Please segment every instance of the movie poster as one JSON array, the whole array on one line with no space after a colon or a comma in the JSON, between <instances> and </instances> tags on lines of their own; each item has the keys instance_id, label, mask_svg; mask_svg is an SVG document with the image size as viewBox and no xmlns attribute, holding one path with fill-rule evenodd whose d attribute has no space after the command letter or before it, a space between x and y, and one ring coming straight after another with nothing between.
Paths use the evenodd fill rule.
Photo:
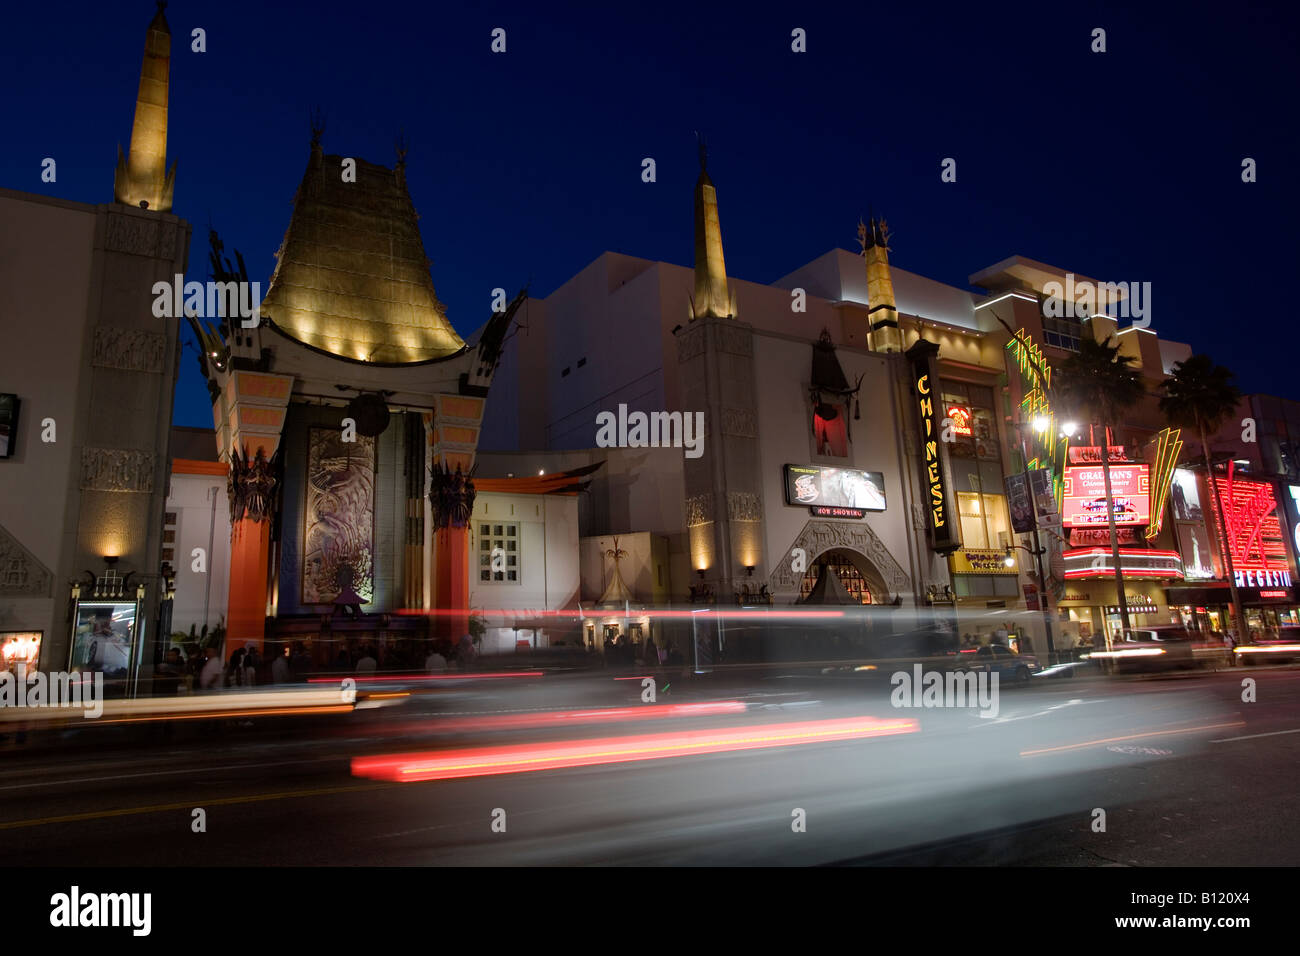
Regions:
<instances>
[{"instance_id":1,"label":"movie poster","mask_svg":"<svg viewBox=\"0 0 1300 956\"><path fill-rule=\"evenodd\" d=\"M346 603L371 604L374 588L373 542L375 463L375 438L357 435L354 442L343 442L340 429L312 428L309 433L302 575L302 604L331 604L342 594Z\"/></svg>"}]
</instances>

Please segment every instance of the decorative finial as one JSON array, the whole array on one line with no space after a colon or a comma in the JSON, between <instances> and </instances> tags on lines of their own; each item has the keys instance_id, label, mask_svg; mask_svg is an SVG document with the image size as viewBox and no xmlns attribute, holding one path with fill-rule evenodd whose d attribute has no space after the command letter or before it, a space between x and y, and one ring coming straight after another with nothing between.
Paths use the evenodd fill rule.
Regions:
<instances>
[{"instance_id":1,"label":"decorative finial","mask_svg":"<svg viewBox=\"0 0 1300 956\"><path fill-rule=\"evenodd\" d=\"M325 118L322 110L317 107L313 107L310 114L311 143L312 149L318 149L321 144L321 138L325 130Z\"/></svg>"},{"instance_id":2,"label":"decorative finial","mask_svg":"<svg viewBox=\"0 0 1300 956\"><path fill-rule=\"evenodd\" d=\"M157 0L157 13L161 14L164 12L167 6L167 0Z\"/></svg>"},{"instance_id":3,"label":"decorative finial","mask_svg":"<svg viewBox=\"0 0 1300 956\"><path fill-rule=\"evenodd\" d=\"M395 141L395 150L397 158L397 166L404 166L409 144L404 130L398 132L399 133Z\"/></svg>"}]
</instances>

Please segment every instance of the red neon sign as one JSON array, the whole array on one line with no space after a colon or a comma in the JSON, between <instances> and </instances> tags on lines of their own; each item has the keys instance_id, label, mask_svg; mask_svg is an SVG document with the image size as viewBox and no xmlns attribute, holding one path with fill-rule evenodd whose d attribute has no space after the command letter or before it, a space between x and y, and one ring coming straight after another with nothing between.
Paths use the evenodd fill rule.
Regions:
<instances>
[{"instance_id":1,"label":"red neon sign","mask_svg":"<svg viewBox=\"0 0 1300 956\"><path fill-rule=\"evenodd\" d=\"M1062 514L1063 527L1078 528L1108 527L1106 508L1105 483L1102 466L1070 466L1065 469ZM1149 466L1145 464L1110 465L1110 475L1113 507L1116 525L1138 526L1148 524L1150 519Z\"/></svg>"},{"instance_id":2,"label":"red neon sign","mask_svg":"<svg viewBox=\"0 0 1300 956\"><path fill-rule=\"evenodd\" d=\"M972 436L972 418L970 410L962 405L953 404L947 406L946 414L952 421L952 430L955 435Z\"/></svg>"},{"instance_id":3,"label":"red neon sign","mask_svg":"<svg viewBox=\"0 0 1300 956\"><path fill-rule=\"evenodd\" d=\"M1290 570L1286 542L1281 528L1273 486L1267 482L1237 477L1230 473L1225 477L1215 476L1223 508L1228 540L1235 570ZM1209 508L1210 513L1218 542L1219 524L1217 509Z\"/></svg>"}]
</instances>

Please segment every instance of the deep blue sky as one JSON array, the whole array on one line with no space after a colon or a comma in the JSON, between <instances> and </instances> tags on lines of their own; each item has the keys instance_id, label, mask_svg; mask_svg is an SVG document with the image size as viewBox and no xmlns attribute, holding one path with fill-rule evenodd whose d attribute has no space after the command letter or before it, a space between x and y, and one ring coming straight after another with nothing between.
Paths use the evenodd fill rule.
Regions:
<instances>
[{"instance_id":1,"label":"deep blue sky","mask_svg":"<svg viewBox=\"0 0 1300 956\"><path fill-rule=\"evenodd\" d=\"M896 265L952 284L1013 253L1103 279L1153 282L1153 327L1234 369L1243 389L1297 397L1289 288L1300 260L1297 124L1297 21L1295 12L1241 3L1132 5L895 3L682 5L663 3L489 5L466 13L443 4L176 2L166 10L173 34L169 159L179 159L175 212L194 224L189 278L206 279L208 217L228 244L243 251L253 279L269 279L308 154L310 108L326 111L325 151L392 165L396 132L408 135L408 186L419 211L436 290L463 335L487 318L493 286L545 295L606 249L683 264L693 260L691 189L698 169L693 130L705 131L719 197L728 270L735 277L768 283L836 246L856 249L856 219L871 206L890 220ZM5 114L0 186L88 202L111 202L116 147L128 141L151 0L10 5L0 21L0 66ZM175 423L211 426L210 406L191 350L186 349ZM40 162L47 155L58 160L58 183L40 183ZM1258 183L1242 184L1239 166L1246 155L1258 160ZM642 184L639 163L648 155L658 162L658 183ZM189 34L195 26L207 29L207 53L190 53ZM958 183L940 183L940 159L958 159ZM507 29L508 53L490 53L490 31ZM1108 53L1090 53L1092 28L1106 28ZM808 53L790 52L792 28L807 29Z\"/></svg>"}]
</instances>

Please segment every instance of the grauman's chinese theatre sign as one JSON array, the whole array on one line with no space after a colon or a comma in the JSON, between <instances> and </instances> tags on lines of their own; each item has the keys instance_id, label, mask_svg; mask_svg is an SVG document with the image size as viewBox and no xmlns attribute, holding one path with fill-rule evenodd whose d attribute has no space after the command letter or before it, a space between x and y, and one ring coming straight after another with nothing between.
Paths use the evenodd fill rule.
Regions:
<instances>
[{"instance_id":1,"label":"grauman's chinese theatre sign","mask_svg":"<svg viewBox=\"0 0 1300 956\"><path fill-rule=\"evenodd\" d=\"M942 409L936 359L939 349L937 344L921 339L906 352L912 377L912 391L917 410L920 430L923 493L927 530L932 550L945 555L961 548L961 539L954 499L947 444L942 441L939 425Z\"/></svg>"}]
</instances>

